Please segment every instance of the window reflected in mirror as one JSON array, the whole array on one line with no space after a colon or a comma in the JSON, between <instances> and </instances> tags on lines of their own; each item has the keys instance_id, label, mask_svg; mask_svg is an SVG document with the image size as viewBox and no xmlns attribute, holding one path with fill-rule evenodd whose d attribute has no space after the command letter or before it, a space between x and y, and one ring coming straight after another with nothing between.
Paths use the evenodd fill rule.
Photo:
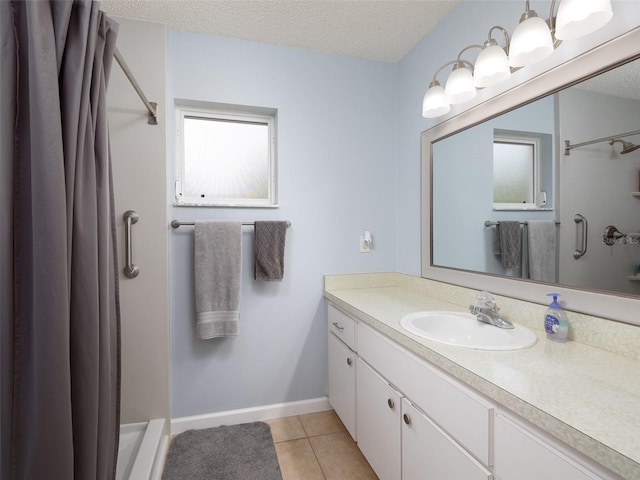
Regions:
<instances>
[{"instance_id":1,"label":"window reflected in mirror","mask_svg":"<svg viewBox=\"0 0 640 480\"><path fill-rule=\"evenodd\" d=\"M551 158L552 152L547 148L541 148L551 142L551 138L545 138L545 134L530 132L523 132L498 129L493 130L493 210L532 209L547 208L547 190L552 190L551 179L553 175L553 167Z\"/></svg>"}]
</instances>

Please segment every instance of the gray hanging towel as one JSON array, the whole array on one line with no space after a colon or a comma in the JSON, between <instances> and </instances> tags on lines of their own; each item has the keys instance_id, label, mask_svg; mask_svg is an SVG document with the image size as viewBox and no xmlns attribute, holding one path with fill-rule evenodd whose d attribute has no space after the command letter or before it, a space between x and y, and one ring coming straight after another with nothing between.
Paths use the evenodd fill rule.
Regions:
<instances>
[{"instance_id":1,"label":"gray hanging towel","mask_svg":"<svg viewBox=\"0 0 640 480\"><path fill-rule=\"evenodd\" d=\"M242 225L240 221L195 221L195 262L194 266L195 278L196 327L198 338L205 339L238 335L242 256L241 245Z\"/></svg>"},{"instance_id":2,"label":"gray hanging towel","mask_svg":"<svg viewBox=\"0 0 640 480\"><path fill-rule=\"evenodd\" d=\"M500 221L496 228L496 238L495 251L501 255L502 261L502 266L505 270L520 267L521 263L521 244L520 221Z\"/></svg>"},{"instance_id":3,"label":"gray hanging towel","mask_svg":"<svg viewBox=\"0 0 640 480\"><path fill-rule=\"evenodd\" d=\"M548 282L556 282L556 228L555 221L540 221L529 221L528 230L528 239L530 279Z\"/></svg>"},{"instance_id":4,"label":"gray hanging towel","mask_svg":"<svg viewBox=\"0 0 640 480\"><path fill-rule=\"evenodd\" d=\"M284 273L284 262L285 240L287 228L287 222L283 221L255 221L255 279L265 281L282 281Z\"/></svg>"}]
</instances>

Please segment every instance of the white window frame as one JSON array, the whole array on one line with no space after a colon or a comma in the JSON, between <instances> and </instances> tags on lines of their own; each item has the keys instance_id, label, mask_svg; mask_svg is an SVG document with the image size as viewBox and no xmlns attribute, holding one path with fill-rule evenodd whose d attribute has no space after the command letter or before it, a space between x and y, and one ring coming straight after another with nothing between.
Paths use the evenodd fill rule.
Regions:
<instances>
[{"instance_id":1,"label":"white window frame","mask_svg":"<svg viewBox=\"0 0 640 480\"><path fill-rule=\"evenodd\" d=\"M175 104L176 118L175 122L176 156L175 206L218 207L258 207L273 208L278 207L277 198L277 169L276 146L276 110L257 107L231 106L216 104L196 105L190 101L189 105ZM183 136L185 118L194 118L198 118L266 125L269 133L268 186L267 198L259 198L213 197L206 199L200 197L186 196L183 191L183 172L185 172L184 135Z\"/></svg>"},{"instance_id":2,"label":"white window frame","mask_svg":"<svg viewBox=\"0 0 640 480\"><path fill-rule=\"evenodd\" d=\"M493 144L497 143L533 146L533 202L529 203L493 203L493 211L508 210L539 210L540 208L535 202L536 193L539 192L540 160L540 140L538 137L504 133L494 133Z\"/></svg>"}]
</instances>

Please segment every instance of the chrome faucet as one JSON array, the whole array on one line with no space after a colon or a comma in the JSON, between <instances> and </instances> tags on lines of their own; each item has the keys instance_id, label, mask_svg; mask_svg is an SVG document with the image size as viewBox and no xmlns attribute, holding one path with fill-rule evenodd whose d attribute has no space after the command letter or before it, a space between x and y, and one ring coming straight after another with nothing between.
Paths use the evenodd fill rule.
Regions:
<instances>
[{"instance_id":1,"label":"chrome faucet","mask_svg":"<svg viewBox=\"0 0 640 480\"><path fill-rule=\"evenodd\" d=\"M493 297L487 292L482 291L477 294L478 304L476 305L470 305L469 309L472 314L476 316L477 320L500 328L509 329L514 329L513 323L499 316L499 309Z\"/></svg>"}]
</instances>

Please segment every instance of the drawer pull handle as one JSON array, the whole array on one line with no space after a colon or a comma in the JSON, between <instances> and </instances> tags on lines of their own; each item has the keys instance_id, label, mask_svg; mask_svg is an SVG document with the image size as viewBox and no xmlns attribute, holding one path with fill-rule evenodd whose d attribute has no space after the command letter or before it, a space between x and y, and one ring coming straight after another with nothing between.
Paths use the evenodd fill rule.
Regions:
<instances>
[{"instance_id":1,"label":"drawer pull handle","mask_svg":"<svg viewBox=\"0 0 640 480\"><path fill-rule=\"evenodd\" d=\"M411 420L408 414L404 414L403 417L404 423L408 425L409 427L411 424Z\"/></svg>"},{"instance_id":2,"label":"drawer pull handle","mask_svg":"<svg viewBox=\"0 0 640 480\"><path fill-rule=\"evenodd\" d=\"M352 365L352 360L349 356L347 359L347 365L350 366Z\"/></svg>"},{"instance_id":3,"label":"drawer pull handle","mask_svg":"<svg viewBox=\"0 0 640 480\"><path fill-rule=\"evenodd\" d=\"M333 324L337 330L338 329L341 333L344 329L344 327L343 327L339 324L337 323L339 322L333 322Z\"/></svg>"},{"instance_id":4,"label":"drawer pull handle","mask_svg":"<svg viewBox=\"0 0 640 480\"><path fill-rule=\"evenodd\" d=\"M387 402L387 403L389 407L389 408L393 410L395 406L395 404L393 400L394 399L389 398Z\"/></svg>"}]
</instances>

